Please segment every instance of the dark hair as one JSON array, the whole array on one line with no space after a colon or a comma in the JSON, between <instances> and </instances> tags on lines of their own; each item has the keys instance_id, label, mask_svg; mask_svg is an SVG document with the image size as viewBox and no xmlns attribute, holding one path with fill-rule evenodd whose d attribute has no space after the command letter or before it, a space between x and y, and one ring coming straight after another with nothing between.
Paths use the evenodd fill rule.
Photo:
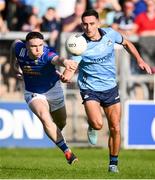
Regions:
<instances>
[{"instance_id":1,"label":"dark hair","mask_svg":"<svg viewBox=\"0 0 155 180\"><path fill-rule=\"evenodd\" d=\"M43 35L39 32L32 31L34 32L29 32L26 37L26 42L32 39L39 38L40 39L44 39Z\"/></svg>"},{"instance_id":2,"label":"dark hair","mask_svg":"<svg viewBox=\"0 0 155 180\"><path fill-rule=\"evenodd\" d=\"M47 11L48 10L52 10L55 11L55 8L53 7L48 7Z\"/></svg>"},{"instance_id":3,"label":"dark hair","mask_svg":"<svg viewBox=\"0 0 155 180\"><path fill-rule=\"evenodd\" d=\"M89 9L85 11L82 15L82 19L87 16L94 16L98 19L99 19L99 15L98 15L97 11L96 11L93 9Z\"/></svg>"}]
</instances>

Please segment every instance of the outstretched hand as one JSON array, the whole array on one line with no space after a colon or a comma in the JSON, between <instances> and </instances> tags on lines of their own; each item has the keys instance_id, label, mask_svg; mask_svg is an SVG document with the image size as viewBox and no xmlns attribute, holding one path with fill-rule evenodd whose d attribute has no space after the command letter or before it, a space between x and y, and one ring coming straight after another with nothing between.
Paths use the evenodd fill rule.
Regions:
<instances>
[{"instance_id":1,"label":"outstretched hand","mask_svg":"<svg viewBox=\"0 0 155 180\"><path fill-rule=\"evenodd\" d=\"M138 64L141 69L146 71L148 74L152 74L152 71L149 65L143 61L142 61Z\"/></svg>"},{"instance_id":2,"label":"outstretched hand","mask_svg":"<svg viewBox=\"0 0 155 180\"><path fill-rule=\"evenodd\" d=\"M60 80L64 83L67 83L72 82L65 76L63 75L65 74L63 74L57 70L56 71L56 72L59 76Z\"/></svg>"},{"instance_id":3,"label":"outstretched hand","mask_svg":"<svg viewBox=\"0 0 155 180\"><path fill-rule=\"evenodd\" d=\"M65 59L64 62L65 68L68 70L76 70L77 66L77 63L74 61L69 59Z\"/></svg>"}]
</instances>

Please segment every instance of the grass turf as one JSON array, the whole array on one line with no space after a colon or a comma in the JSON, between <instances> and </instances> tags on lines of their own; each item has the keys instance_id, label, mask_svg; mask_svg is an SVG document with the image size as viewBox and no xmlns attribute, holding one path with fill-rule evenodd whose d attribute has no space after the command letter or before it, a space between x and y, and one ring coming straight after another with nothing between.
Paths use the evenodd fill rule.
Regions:
<instances>
[{"instance_id":1,"label":"grass turf","mask_svg":"<svg viewBox=\"0 0 155 180\"><path fill-rule=\"evenodd\" d=\"M93 148L73 148L74 153L78 156L79 162L71 166L72 165L67 164L64 156L62 152L57 148L51 149L11 149L0 148L0 179L151 179L155 178L155 151L151 150L121 150L119 158L119 168L120 172L117 174L112 174L107 172L108 164L108 150L100 148Z\"/></svg>"}]
</instances>

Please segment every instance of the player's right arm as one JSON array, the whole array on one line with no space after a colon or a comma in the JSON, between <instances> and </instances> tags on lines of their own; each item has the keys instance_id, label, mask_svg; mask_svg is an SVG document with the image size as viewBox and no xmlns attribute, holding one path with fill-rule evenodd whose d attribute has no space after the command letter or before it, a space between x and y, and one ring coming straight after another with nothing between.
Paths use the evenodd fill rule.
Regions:
<instances>
[{"instance_id":1,"label":"player's right arm","mask_svg":"<svg viewBox=\"0 0 155 180\"><path fill-rule=\"evenodd\" d=\"M14 73L16 74L17 78L22 79L22 72L21 68L20 68L17 60L15 51L16 43L19 42L23 42L19 40L15 40L12 44L11 46L10 53L10 64Z\"/></svg>"},{"instance_id":2,"label":"player's right arm","mask_svg":"<svg viewBox=\"0 0 155 180\"><path fill-rule=\"evenodd\" d=\"M78 68L78 64L76 61L75 64L76 68L74 69L67 69L66 67L63 73L60 73L58 70L57 73L59 76L62 82L66 83L70 82L75 73Z\"/></svg>"},{"instance_id":3,"label":"player's right arm","mask_svg":"<svg viewBox=\"0 0 155 180\"><path fill-rule=\"evenodd\" d=\"M68 69L66 68L62 74L60 72L59 74L61 81L65 83L68 82L70 82L72 78L77 70L80 62L81 62L82 58L82 56L73 56L72 54L71 59L71 61L75 64L75 68L73 69Z\"/></svg>"},{"instance_id":4,"label":"player's right arm","mask_svg":"<svg viewBox=\"0 0 155 180\"><path fill-rule=\"evenodd\" d=\"M77 63L74 61L70 59L64 58L59 56L55 56L52 60L51 63L54 65L56 65L64 67L69 70L75 70L77 66Z\"/></svg>"}]
</instances>

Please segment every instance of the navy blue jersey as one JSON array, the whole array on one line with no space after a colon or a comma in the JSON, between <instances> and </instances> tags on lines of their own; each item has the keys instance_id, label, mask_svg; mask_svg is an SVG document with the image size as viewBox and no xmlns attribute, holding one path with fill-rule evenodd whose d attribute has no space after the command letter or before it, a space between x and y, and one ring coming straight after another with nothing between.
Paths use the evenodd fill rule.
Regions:
<instances>
[{"instance_id":1,"label":"navy blue jersey","mask_svg":"<svg viewBox=\"0 0 155 180\"><path fill-rule=\"evenodd\" d=\"M29 91L37 93L42 93L46 92L53 87L58 80L59 80L59 76L56 74L56 70L54 65L51 64L52 59L57 55L50 47L44 46L42 56L36 59L37 60L31 59L28 55L28 54L25 43L21 42L17 42L15 48L16 57L20 66L23 72L23 76L25 84L25 88L28 92Z\"/></svg>"}]
</instances>

